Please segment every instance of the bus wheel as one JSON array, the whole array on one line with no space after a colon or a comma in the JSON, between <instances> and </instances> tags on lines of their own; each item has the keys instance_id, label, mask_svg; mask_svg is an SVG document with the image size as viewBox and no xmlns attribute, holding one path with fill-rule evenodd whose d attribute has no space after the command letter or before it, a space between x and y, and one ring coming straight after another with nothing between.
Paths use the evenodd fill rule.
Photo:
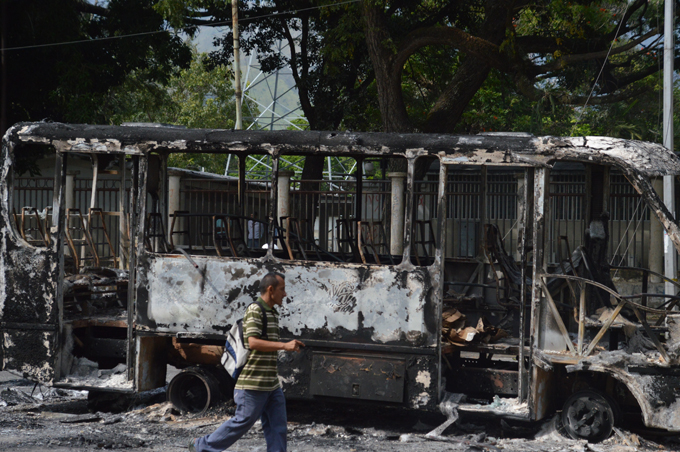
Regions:
<instances>
[{"instance_id":1,"label":"bus wheel","mask_svg":"<svg viewBox=\"0 0 680 452\"><path fill-rule=\"evenodd\" d=\"M609 437L613 429L615 420L613 409L606 397L602 394L591 389L587 389L572 394L566 401L563 407L561 418L562 423L565 430L572 439L584 439L590 442L599 442Z\"/></svg>"},{"instance_id":2,"label":"bus wheel","mask_svg":"<svg viewBox=\"0 0 680 452\"><path fill-rule=\"evenodd\" d=\"M223 400L227 396L224 386L224 382L220 381L222 376L217 368L205 367L192 367L185 369L174 377L169 384L167 392L167 399L179 410L184 412L204 414L211 407Z\"/></svg>"}]
</instances>

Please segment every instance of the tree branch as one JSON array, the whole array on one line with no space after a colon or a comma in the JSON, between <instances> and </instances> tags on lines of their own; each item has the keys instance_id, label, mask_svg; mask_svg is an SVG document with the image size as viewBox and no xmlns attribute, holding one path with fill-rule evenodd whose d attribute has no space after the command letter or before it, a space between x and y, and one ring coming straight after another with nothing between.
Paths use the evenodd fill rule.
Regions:
<instances>
[{"instance_id":1,"label":"tree branch","mask_svg":"<svg viewBox=\"0 0 680 452\"><path fill-rule=\"evenodd\" d=\"M610 95L589 97L571 94L569 93L551 93L538 89L534 85L525 75L517 73L515 76L516 85L524 95L532 101L536 101L542 98L551 97L561 104L570 105L585 105L587 100L588 105L604 105L614 103L640 95L652 89L646 86L629 88Z\"/></svg>"},{"instance_id":2,"label":"tree branch","mask_svg":"<svg viewBox=\"0 0 680 452\"><path fill-rule=\"evenodd\" d=\"M597 59L603 59L609 56L620 54L640 44L655 35L660 31L656 27L640 37L621 46L613 48L609 52L609 49L589 53L565 55L550 63L539 66L534 66L535 71L536 74L549 72L562 69L568 65L579 62Z\"/></svg>"},{"instance_id":3,"label":"tree branch","mask_svg":"<svg viewBox=\"0 0 680 452\"><path fill-rule=\"evenodd\" d=\"M476 56L482 59L490 66L501 70L507 67L507 63L502 55L498 46L484 39L473 36L457 28L451 27L428 27L430 28L418 29L408 34L403 40L404 44L399 49L397 53L394 57L394 62L395 66L403 66L410 56L417 50L423 47L430 45L444 44L465 52Z\"/></svg>"}]
</instances>

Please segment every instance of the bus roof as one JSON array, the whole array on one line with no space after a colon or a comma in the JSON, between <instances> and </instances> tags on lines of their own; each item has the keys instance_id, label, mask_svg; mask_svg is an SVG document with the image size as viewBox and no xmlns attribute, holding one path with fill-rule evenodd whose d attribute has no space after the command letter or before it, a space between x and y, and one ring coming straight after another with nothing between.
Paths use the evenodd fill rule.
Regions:
<instances>
[{"instance_id":1,"label":"bus roof","mask_svg":"<svg viewBox=\"0 0 680 452\"><path fill-rule=\"evenodd\" d=\"M9 129L3 141L15 142L36 142L54 145L58 150L66 152L124 152L130 154L140 154L156 151L183 152L209 152L309 154L320 153L344 154L348 156L381 157L402 155L407 157L438 156L446 164L549 166L556 161L571 161L609 165L621 168L624 172L649 176L680 175L680 159L660 144L607 137L535 137L527 134L507 133L468 135L303 131L245 131L206 129L186 129L174 127L142 125L109 126L35 122L17 124Z\"/></svg>"}]
</instances>

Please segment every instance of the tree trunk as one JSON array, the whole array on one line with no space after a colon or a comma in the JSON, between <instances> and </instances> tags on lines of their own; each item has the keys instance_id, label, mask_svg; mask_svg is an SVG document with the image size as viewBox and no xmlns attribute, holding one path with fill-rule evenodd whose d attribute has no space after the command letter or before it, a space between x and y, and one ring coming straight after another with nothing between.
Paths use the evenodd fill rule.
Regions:
<instances>
[{"instance_id":1,"label":"tree trunk","mask_svg":"<svg viewBox=\"0 0 680 452\"><path fill-rule=\"evenodd\" d=\"M412 130L412 126L408 117L402 95L401 86L402 67L396 67L394 63L395 52L387 46L394 43L387 31L383 12L377 7L369 5L367 1L363 3L366 39L369 55L372 62L375 75L378 94L379 109L381 113L384 132L407 132Z\"/></svg>"},{"instance_id":2,"label":"tree trunk","mask_svg":"<svg viewBox=\"0 0 680 452\"><path fill-rule=\"evenodd\" d=\"M481 60L469 56L459 67L453 79L446 88L430 111L424 128L424 132L444 132L449 133L454 132L455 128L467 106L478 91L488 76L491 68Z\"/></svg>"}]
</instances>

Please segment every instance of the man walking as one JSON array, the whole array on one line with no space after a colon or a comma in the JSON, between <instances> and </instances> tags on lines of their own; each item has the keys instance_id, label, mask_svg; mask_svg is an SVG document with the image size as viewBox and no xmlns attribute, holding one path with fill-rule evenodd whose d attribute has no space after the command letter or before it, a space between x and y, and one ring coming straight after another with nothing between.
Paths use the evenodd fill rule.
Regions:
<instances>
[{"instance_id":1,"label":"man walking","mask_svg":"<svg viewBox=\"0 0 680 452\"><path fill-rule=\"evenodd\" d=\"M244 346L252 350L235 386L234 399L237 405L235 415L223 424L212 434L192 440L188 449L193 452L222 452L233 444L250 429L257 419L261 419L268 452L285 452L287 448L287 419L285 399L278 380L277 363L278 350L297 351L305 345L300 341L279 342L278 312L273 307L281 304L286 295L284 274L270 273L265 275L260 284L261 297L247 308L243 321ZM263 334L262 315L267 315L267 332Z\"/></svg>"}]
</instances>

